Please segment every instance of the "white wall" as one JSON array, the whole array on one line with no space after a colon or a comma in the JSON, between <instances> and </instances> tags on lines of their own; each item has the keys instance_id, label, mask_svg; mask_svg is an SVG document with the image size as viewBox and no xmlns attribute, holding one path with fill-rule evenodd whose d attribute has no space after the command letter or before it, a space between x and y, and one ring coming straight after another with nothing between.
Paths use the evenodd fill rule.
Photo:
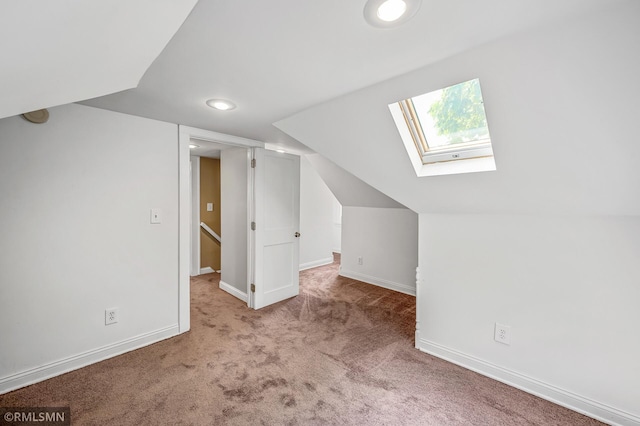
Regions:
<instances>
[{"instance_id":1,"label":"white wall","mask_svg":"<svg viewBox=\"0 0 640 426\"><path fill-rule=\"evenodd\" d=\"M332 241L332 251L336 253L341 253L342 215L342 206L336 198L333 203L333 216Z\"/></svg>"},{"instance_id":2,"label":"white wall","mask_svg":"<svg viewBox=\"0 0 640 426\"><path fill-rule=\"evenodd\" d=\"M388 288L405 293L415 295L416 283L416 268L418 264L418 215L407 209L377 208L344 206L343 211L341 270L340 275ZM358 264L358 257L362 257L362 265Z\"/></svg>"},{"instance_id":3,"label":"white wall","mask_svg":"<svg viewBox=\"0 0 640 426\"><path fill-rule=\"evenodd\" d=\"M0 121L0 296L0 393L175 334L178 330L178 157L177 126L170 124L78 105L67 105L51 109L49 123L36 126L19 117L11 117ZM119 322L105 327L105 308L119 308ZM161 208L162 224L150 224L150 208Z\"/></svg>"},{"instance_id":4,"label":"white wall","mask_svg":"<svg viewBox=\"0 0 640 426\"><path fill-rule=\"evenodd\" d=\"M300 231L301 235L299 243L300 257L300 270L306 269L326 264L333 262L332 250L334 243L333 239L334 217L334 204L338 202L335 197L313 167L303 155L300 162Z\"/></svg>"},{"instance_id":5,"label":"white wall","mask_svg":"<svg viewBox=\"0 0 640 426\"><path fill-rule=\"evenodd\" d=\"M637 365L640 354L640 340L638 336L640 288L640 217L592 217L489 215L442 215L422 214L420 218L420 280L418 314L419 328L418 347L467 366L491 373L502 380L551 396L560 402L624 424L633 424L611 415L621 411L640 416L640 370ZM494 342L494 322L511 326L511 346ZM599 404L604 405L610 413L597 411Z\"/></svg>"},{"instance_id":6,"label":"white wall","mask_svg":"<svg viewBox=\"0 0 640 426\"><path fill-rule=\"evenodd\" d=\"M221 263L222 267L220 288L245 301L247 300L248 231L249 227L248 210L248 168L249 164L248 149L242 148L228 148L221 151L221 234L222 244Z\"/></svg>"}]
</instances>

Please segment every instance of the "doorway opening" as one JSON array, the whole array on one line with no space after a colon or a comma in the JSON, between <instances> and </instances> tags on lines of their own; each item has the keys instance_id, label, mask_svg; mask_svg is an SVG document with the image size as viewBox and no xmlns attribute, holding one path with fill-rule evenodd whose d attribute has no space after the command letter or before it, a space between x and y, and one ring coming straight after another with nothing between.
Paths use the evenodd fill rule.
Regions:
<instances>
[{"instance_id":1,"label":"doorway opening","mask_svg":"<svg viewBox=\"0 0 640 426\"><path fill-rule=\"evenodd\" d=\"M246 249L236 257L234 266L226 268L230 272L242 269L245 276L228 288L237 290L236 297L246 296L252 271L252 263L250 259L252 238L250 234L244 239L233 235L233 231L229 232L229 244L225 246L222 236L224 232L224 218L226 210L223 205L234 206L234 202L225 203L224 176L225 166L237 161L235 172L243 176L246 183L244 190L246 194L253 194L250 163L253 151L264 147L263 143L252 140L186 126L179 126L179 144L178 148L179 174L179 275L178 293L179 330L182 334L190 329L190 276L200 274L200 231L201 227L199 202L199 157L220 157L220 203L221 225L219 234L220 240L220 271L225 269L225 252L230 252L234 242L239 241ZM245 229L252 214L253 206L251 198L247 195L239 208L243 210L246 219L242 225ZM226 161L223 157L225 151L237 153L236 157ZM194 186L198 186L198 190L194 198ZM198 158L194 163L192 156ZM193 179L195 171L198 177Z\"/></svg>"},{"instance_id":2,"label":"doorway opening","mask_svg":"<svg viewBox=\"0 0 640 426\"><path fill-rule=\"evenodd\" d=\"M248 299L249 267L249 238L248 229L250 206L249 188L250 178L249 174L251 155L249 148L205 140L195 140L192 137L190 153L191 175L191 264L190 275L195 276L206 273L217 272L221 274L220 288L247 303Z\"/></svg>"},{"instance_id":3,"label":"doorway opening","mask_svg":"<svg viewBox=\"0 0 640 426\"><path fill-rule=\"evenodd\" d=\"M199 209L193 209L192 194L192 174L190 145L214 144L220 149L221 195L221 288L235 296L247 301L249 307L257 309L298 294L299 285L299 208L300 158L294 155L265 150L264 143L239 137L183 126L179 126L179 137L179 330L184 333L190 329L190 272L199 273L199 268L200 256L195 256L193 252L199 250L200 227ZM227 191L225 180L225 170L230 170L229 182L234 182L236 191ZM225 223L230 224L237 224L237 233L234 238L234 231L227 232ZM236 167L225 167L232 164L234 159L242 166ZM225 201L225 192L235 201ZM227 207L241 205L235 212ZM229 249L236 242L236 249Z\"/></svg>"},{"instance_id":4,"label":"doorway opening","mask_svg":"<svg viewBox=\"0 0 640 426\"><path fill-rule=\"evenodd\" d=\"M199 236L199 244L193 243L194 248L199 248L199 256L195 253L192 257L192 262L196 264L199 257L199 267L195 264L191 274L193 276L206 273L221 272L221 250L222 246L221 231L221 164L220 155L214 156L191 156L192 178L192 211L194 215L199 214L199 218L194 218L193 224L199 225L200 229Z\"/></svg>"}]
</instances>

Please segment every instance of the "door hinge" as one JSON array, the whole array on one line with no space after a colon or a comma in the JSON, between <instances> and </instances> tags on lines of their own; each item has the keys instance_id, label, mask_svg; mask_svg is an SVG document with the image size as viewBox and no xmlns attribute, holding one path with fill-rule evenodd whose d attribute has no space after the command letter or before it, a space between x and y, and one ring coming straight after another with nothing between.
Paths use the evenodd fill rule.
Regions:
<instances>
[{"instance_id":1,"label":"door hinge","mask_svg":"<svg viewBox=\"0 0 640 426\"><path fill-rule=\"evenodd\" d=\"M251 230L255 231L256 229L256 224L255 222L251 222Z\"/></svg>"},{"instance_id":2,"label":"door hinge","mask_svg":"<svg viewBox=\"0 0 640 426\"><path fill-rule=\"evenodd\" d=\"M250 289L252 293L255 293L255 284L251 284Z\"/></svg>"},{"instance_id":3,"label":"door hinge","mask_svg":"<svg viewBox=\"0 0 640 426\"><path fill-rule=\"evenodd\" d=\"M251 159L251 168L255 168L256 166L256 159Z\"/></svg>"}]
</instances>

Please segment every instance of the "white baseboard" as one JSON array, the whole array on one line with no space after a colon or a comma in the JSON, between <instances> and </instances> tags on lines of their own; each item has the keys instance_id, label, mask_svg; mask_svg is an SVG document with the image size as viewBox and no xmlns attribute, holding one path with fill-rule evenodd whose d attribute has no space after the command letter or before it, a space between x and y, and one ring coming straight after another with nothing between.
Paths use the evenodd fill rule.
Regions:
<instances>
[{"instance_id":1,"label":"white baseboard","mask_svg":"<svg viewBox=\"0 0 640 426\"><path fill-rule=\"evenodd\" d=\"M214 273L215 271L210 267L205 267L200 269L200 273L201 275L203 274Z\"/></svg>"},{"instance_id":2,"label":"white baseboard","mask_svg":"<svg viewBox=\"0 0 640 426\"><path fill-rule=\"evenodd\" d=\"M509 370L475 357L422 338L417 341L416 347L420 350L506 384L570 409L611 425L630 426L640 426L640 417L579 395L514 371Z\"/></svg>"},{"instance_id":3,"label":"white baseboard","mask_svg":"<svg viewBox=\"0 0 640 426\"><path fill-rule=\"evenodd\" d=\"M112 344L108 345L60 360L4 377L0 378L0 394L24 387L98 362L157 342L175 336L179 334L179 326L178 324L134 337Z\"/></svg>"},{"instance_id":4,"label":"white baseboard","mask_svg":"<svg viewBox=\"0 0 640 426\"><path fill-rule=\"evenodd\" d=\"M242 292L236 288L221 280L219 284L219 288L224 291L241 300L247 303L248 299L248 297L247 293Z\"/></svg>"},{"instance_id":5,"label":"white baseboard","mask_svg":"<svg viewBox=\"0 0 640 426\"><path fill-rule=\"evenodd\" d=\"M370 276L356 272L352 271L346 270L341 267L338 275L353 279L385 288L403 293L414 296L416 295L415 284L414 286L403 284L397 283L379 278Z\"/></svg>"},{"instance_id":6,"label":"white baseboard","mask_svg":"<svg viewBox=\"0 0 640 426\"><path fill-rule=\"evenodd\" d=\"M304 263L299 265L299 271L301 271L312 268L322 266L333 263L333 257L328 257L330 258L320 259L315 261L309 262Z\"/></svg>"}]
</instances>

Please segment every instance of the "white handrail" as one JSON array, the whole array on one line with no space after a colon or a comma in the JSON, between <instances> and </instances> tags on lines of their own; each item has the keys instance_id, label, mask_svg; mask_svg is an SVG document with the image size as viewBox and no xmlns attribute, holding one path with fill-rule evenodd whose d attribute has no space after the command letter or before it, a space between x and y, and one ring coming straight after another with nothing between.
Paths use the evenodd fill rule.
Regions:
<instances>
[{"instance_id":1,"label":"white handrail","mask_svg":"<svg viewBox=\"0 0 640 426\"><path fill-rule=\"evenodd\" d=\"M221 243L221 237L207 225L203 222L202 223L201 221L200 226L212 236L220 243Z\"/></svg>"}]
</instances>

